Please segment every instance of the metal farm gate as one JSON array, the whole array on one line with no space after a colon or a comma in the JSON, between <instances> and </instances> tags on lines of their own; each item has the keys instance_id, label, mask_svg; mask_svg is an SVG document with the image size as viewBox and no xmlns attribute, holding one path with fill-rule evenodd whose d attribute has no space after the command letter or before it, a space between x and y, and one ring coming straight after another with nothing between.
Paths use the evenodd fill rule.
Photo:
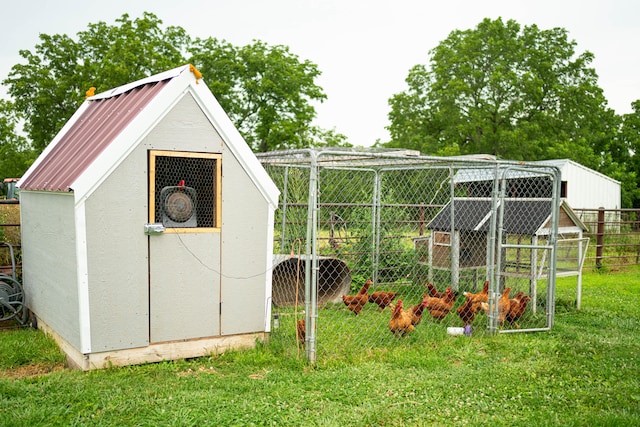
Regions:
<instances>
[{"instance_id":1,"label":"metal farm gate","mask_svg":"<svg viewBox=\"0 0 640 427\"><path fill-rule=\"evenodd\" d=\"M317 357L347 358L352 354L384 348L395 343L425 344L438 335L465 333L470 334L550 330L553 325L558 220L561 204L559 170L555 167L500 161L489 156L441 158L423 156L409 150L310 149L257 154L258 158L281 191L280 205L275 215L273 283L273 332L285 331L295 343L297 326L304 318L304 326L298 337L309 361L314 363ZM393 308L401 300L404 309L409 311L423 303L422 317L411 333L399 337L390 332L389 325Z\"/></svg>"}]
</instances>

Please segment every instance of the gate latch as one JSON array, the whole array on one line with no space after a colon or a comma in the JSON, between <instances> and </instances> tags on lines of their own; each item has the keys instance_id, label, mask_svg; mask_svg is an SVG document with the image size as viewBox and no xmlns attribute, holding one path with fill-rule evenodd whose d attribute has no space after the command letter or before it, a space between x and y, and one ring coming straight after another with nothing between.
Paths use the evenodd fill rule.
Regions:
<instances>
[{"instance_id":1,"label":"gate latch","mask_svg":"<svg viewBox=\"0 0 640 427\"><path fill-rule=\"evenodd\" d=\"M164 224L160 223L149 223L144 225L144 231L146 235L158 235L162 234L165 230Z\"/></svg>"}]
</instances>

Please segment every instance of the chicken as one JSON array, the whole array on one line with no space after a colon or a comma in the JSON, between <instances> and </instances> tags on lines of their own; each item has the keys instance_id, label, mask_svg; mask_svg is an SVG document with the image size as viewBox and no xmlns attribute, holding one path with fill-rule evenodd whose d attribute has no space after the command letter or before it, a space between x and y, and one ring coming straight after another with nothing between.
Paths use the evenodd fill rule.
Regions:
<instances>
[{"instance_id":1,"label":"chicken","mask_svg":"<svg viewBox=\"0 0 640 427\"><path fill-rule=\"evenodd\" d=\"M481 302L475 301L471 297L466 296L465 302L457 308L457 313L465 326L473 323L476 314L480 309Z\"/></svg>"},{"instance_id":2,"label":"chicken","mask_svg":"<svg viewBox=\"0 0 640 427\"><path fill-rule=\"evenodd\" d=\"M342 299L344 303L350 311L357 315L361 311L365 304L369 301L369 297L368 290L370 286L373 282L369 278L365 283L356 295L342 295Z\"/></svg>"},{"instance_id":3,"label":"chicken","mask_svg":"<svg viewBox=\"0 0 640 427\"><path fill-rule=\"evenodd\" d=\"M428 290L428 296L433 297L439 298L443 298L447 295L446 290L444 291L438 291L436 287L432 284L428 282L427 281L426 286ZM454 297L457 297L458 293L457 291L453 291Z\"/></svg>"},{"instance_id":4,"label":"chicken","mask_svg":"<svg viewBox=\"0 0 640 427\"><path fill-rule=\"evenodd\" d=\"M299 346L303 346L305 345L306 335L306 330L305 319L299 319L296 324L296 333Z\"/></svg>"},{"instance_id":5,"label":"chicken","mask_svg":"<svg viewBox=\"0 0 640 427\"><path fill-rule=\"evenodd\" d=\"M498 310L498 325L502 326L505 320L506 316L510 309L511 304L511 300L509 297L510 292L512 288L508 287L503 290L503 292L498 300L497 306ZM486 302L482 302L481 305L485 313L489 314L489 304Z\"/></svg>"},{"instance_id":6,"label":"chicken","mask_svg":"<svg viewBox=\"0 0 640 427\"><path fill-rule=\"evenodd\" d=\"M489 281L485 281L483 287L482 291L478 293L474 293L464 292L463 294L467 299L471 303L488 303L488 295Z\"/></svg>"},{"instance_id":7,"label":"chicken","mask_svg":"<svg viewBox=\"0 0 640 427\"><path fill-rule=\"evenodd\" d=\"M432 284L428 282L427 281L426 286L428 290L428 296L438 298L442 298L446 295L446 291L441 292L437 291L436 287Z\"/></svg>"},{"instance_id":8,"label":"chicken","mask_svg":"<svg viewBox=\"0 0 640 427\"><path fill-rule=\"evenodd\" d=\"M402 336L406 334L415 330L412 320L411 316L408 312L403 309L403 302L399 299L393 309L391 318L388 324L389 329L393 334L397 335Z\"/></svg>"},{"instance_id":9,"label":"chicken","mask_svg":"<svg viewBox=\"0 0 640 427\"><path fill-rule=\"evenodd\" d=\"M412 325L416 326L421 322L422 318L423 311L424 311L427 305L427 296L425 296L422 301L418 304L410 308L409 312L411 316L412 321Z\"/></svg>"},{"instance_id":10,"label":"chicken","mask_svg":"<svg viewBox=\"0 0 640 427\"><path fill-rule=\"evenodd\" d=\"M508 311L504 319L511 324L515 324L518 329L519 327L517 321L521 318L525 311L529 301L531 300L531 297L522 293L523 292L518 292L514 298L510 300L510 306Z\"/></svg>"},{"instance_id":11,"label":"chicken","mask_svg":"<svg viewBox=\"0 0 640 427\"><path fill-rule=\"evenodd\" d=\"M454 305L455 299L455 295L450 286L445 290L445 296L441 298L431 297L426 296L423 301L425 300L426 307L431 315L434 319L441 320L450 312Z\"/></svg>"},{"instance_id":12,"label":"chicken","mask_svg":"<svg viewBox=\"0 0 640 427\"><path fill-rule=\"evenodd\" d=\"M377 291L372 293L369 297L368 302L377 304L379 308L383 310L396 298L397 294L396 292Z\"/></svg>"},{"instance_id":13,"label":"chicken","mask_svg":"<svg viewBox=\"0 0 640 427\"><path fill-rule=\"evenodd\" d=\"M510 308L511 302L509 295L511 290L510 286L504 289L504 290L501 296L498 301L498 323L502 326L508 312Z\"/></svg>"},{"instance_id":14,"label":"chicken","mask_svg":"<svg viewBox=\"0 0 640 427\"><path fill-rule=\"evenodd\" d=\"M478 311L482 308L482 303L486 304L488 301L488 295L489 281L485 281L481 292L477 293L464 292L465 302L457 308L457 312L464 325L469 325L473 322Z\"/></svg>"}]
</instances>

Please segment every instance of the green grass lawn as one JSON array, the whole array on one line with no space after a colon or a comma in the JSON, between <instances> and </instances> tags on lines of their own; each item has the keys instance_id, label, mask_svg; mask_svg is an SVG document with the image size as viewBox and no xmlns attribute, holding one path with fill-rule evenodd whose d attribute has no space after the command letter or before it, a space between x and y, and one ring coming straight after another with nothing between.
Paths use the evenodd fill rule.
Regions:
<instances>
[{"instance_id":1,"label":"green grass lawn","mask_svg":"<svg viewBox=\"0 0 640 427\"><path fill-rule=\"evenodd\" d=\"M52 342L40 332L22 328L0 332L0 426L74 425L153 426L163 425L388 426L440 425L535 426L640 426L640 267L622 273L588 274L584 277L582 311L574 310L575 278L558 280L555 325L551 332L462 336L433 335L432 340L414 346L391 340L386 348L363 352L359 357L320 359L315 367L309 366L289 336L275 334L268 345L259 345L256 349L230 352L220 356L86 372L62 369L63 358Z\"/></svg>"}]
</instances>

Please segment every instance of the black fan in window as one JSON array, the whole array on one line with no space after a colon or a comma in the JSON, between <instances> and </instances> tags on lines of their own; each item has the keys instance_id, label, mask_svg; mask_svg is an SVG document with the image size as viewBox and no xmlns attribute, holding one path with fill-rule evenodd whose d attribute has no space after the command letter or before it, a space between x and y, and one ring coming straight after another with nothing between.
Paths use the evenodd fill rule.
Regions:
<instances>
[{"instance_id":1,"label":"black fan in window","mask_svg":"<svg viewBox=\"0 0 640 427\"><path fill-rule=\"evenodd\" d=\"M185 185L185 181L181 180L177 186L167 186L162 189L160 195L160 206L162 214L162 223L165 227L184 228L197 227L197 217L196 213L197 203L197 194L195 189Z\"/></svg>"}]
</instances>

